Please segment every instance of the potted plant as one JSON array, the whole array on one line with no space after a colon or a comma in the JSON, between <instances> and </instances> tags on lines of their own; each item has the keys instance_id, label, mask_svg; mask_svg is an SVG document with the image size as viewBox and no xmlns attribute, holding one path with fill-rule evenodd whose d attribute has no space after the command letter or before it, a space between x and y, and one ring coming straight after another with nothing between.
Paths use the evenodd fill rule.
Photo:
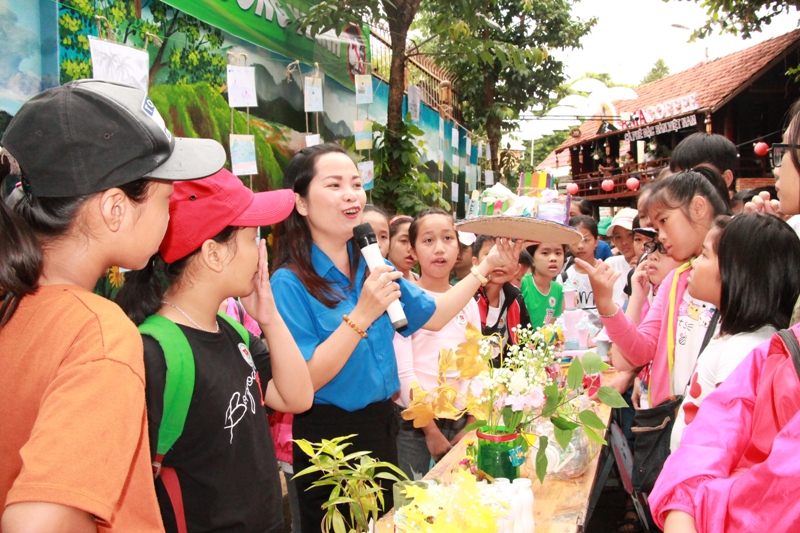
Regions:
<instances>
[{"instance_id":1,"label":"potted plant","mask_svg":"<svg viewBox=\"0 0 800 533\"><path fill-rule=\"evenodd\" d=\"M485 336L469 324L467 328L467 340L454 351L441 349L439 359L439 387L425 392L412 383L412 401L402 417L414 421L415 427L423 427L435 418L458 418L469 412L479 419L465 429L477 429L478 445L478 468L493 477L518 478L520 465L524 462L529 440L538 440L536 467L537 477L543 481L547 466L546 448L549 440L546 435L532 436L533 428L544 423L552 424L552 435L562 448L567 447L576 429L580 426L591 441L606 444L600 433L606 426L593 410L590 403L578 397L585 375L595 375L608 368L594 352L587 352L581 360L576 359L571 363L566 379L562 379L556 360L556 344L560 339L560 331L555 326L515 328L517 343L505 349L499 336ZM627 405L619 394L609 387L600 387L598 393L599 400L612 407L623 407ZM466 394L459 392L458 380L469 380ZM492 365L493 356L499 350L499 366ZM455 370L460 377L444 379Z\"/></svg>"},{"instance_id":2,"label":"potted plant","mask_svg":"<svg viewBox=\"0 0 800 533\"><path fill-rule=\"evenodd\" d=\"M326 533L365 533L372 530L371 523L377 521L379 513L384 507L383 489L380 484L381 479L394 482L407 478L400 468L390 463L378 461L371 457L367 451L356 452L345 454L346 448L351 445L347 440L355 435L349 435L311 444L308 440L295 440L302 451L310 457L312 465L297 473L295 477L321 472L321 477L312 483L312 487L330 487L331 493L327 502L323 504L326 514L321 526Z\"/></svg>"}]
</instances>

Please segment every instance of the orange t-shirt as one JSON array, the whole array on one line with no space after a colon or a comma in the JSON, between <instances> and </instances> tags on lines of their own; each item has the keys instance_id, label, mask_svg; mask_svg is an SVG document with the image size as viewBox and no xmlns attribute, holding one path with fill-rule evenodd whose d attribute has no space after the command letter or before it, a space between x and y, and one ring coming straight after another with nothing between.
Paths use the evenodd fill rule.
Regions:
<instances>
[{"instance_id":1,"label":"orange t-shirt","mask_svg":"<svg viewBox=\"0 0 800 533\"><path fill-rule=\"evenodd\" d=\"M4 507L21 502L49 502L80 509L96 516L99 531L139 532L164 531L155 492L149 454L142 341L137 329L116 304L76 286L56 285L42 287L34 294L23 299L11 320L0 331L0 500Z\"/></svg>"}]
</instances>

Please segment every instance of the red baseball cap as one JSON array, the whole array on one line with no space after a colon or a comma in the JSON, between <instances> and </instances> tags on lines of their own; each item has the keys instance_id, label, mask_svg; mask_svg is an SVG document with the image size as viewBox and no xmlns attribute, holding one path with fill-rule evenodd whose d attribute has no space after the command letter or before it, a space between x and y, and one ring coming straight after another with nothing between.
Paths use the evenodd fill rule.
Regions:
<instances>
[{"instance_id":1,"label":"red baseball cap","mask_svg":"<svg viewBox=\"0 0 800 533\"><path fill-rule=\"evenodd\" d=\"M294 192L290 189L282 189L268 192L254 193L242 183L240 179L224 168L212 176L201 180L176 182L170 200L170 219L166 233L159 250L163 260L167 263L172 263L187 256L199 248L205 240L213 238L228 226L255 227L274 224L287 218L294 208L295 202Z\"/></svg>"}]
</instances>

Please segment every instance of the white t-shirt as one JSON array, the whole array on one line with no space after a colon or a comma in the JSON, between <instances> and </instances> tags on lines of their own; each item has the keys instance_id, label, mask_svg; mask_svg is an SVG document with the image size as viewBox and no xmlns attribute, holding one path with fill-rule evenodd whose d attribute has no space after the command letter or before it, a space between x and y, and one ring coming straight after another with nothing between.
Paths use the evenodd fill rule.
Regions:
<instances>
[{"instance_id":1,"label":"white t-shirt","mask_svg":"<svg viewBox=\"0 0 800 533\"><path fill-rule=\"evenodd\" d=\"M623 273L615 283L613 294L613 301L621 307L627 299L627 295L625 295L624 290L627 283L628 274L631 269L630 263L626 260L624 256L621 255L608 258L604 262L615 271Z\"/></svg>"},{"instance_id":2,"label":"white t-shirt","mask_svg":"<svg viewBox=\"0 0 800 533\"><path fill-rule=\"evenodd\" d=\"M672 376L672 394L681 394L690 378L715 309L711 304L692 298L686 290L683 294L683 298L679 306L676 332L675 355Z\"/></svg>"},{"instance_id":3,"label":"white t-shirt","mask_svg":"<svg viewBox=\"0 0 800 533\"><path fill-rule=\"evenodd\" d=\"M699 358L695 367L690 386L683 392L684 400L680 408L672 431L670 447L673 452L679 446L684 428L693 421L702 401L709 394L730 375L744 358L758 345L769 340L777 330L771 326L766 326L752 333L743 333L731 336L727 335L712 339Z\"/></svg>"},{"instance_id":4,"label":"white t-shirt","mask_svg":"<svg viewBox=\"0 0 800 533\"><path fill-rule=\"evenodd\" d=\"M593 292L588 274L582 274L577 272L575 265L571 265L566 272L567 278L563 283L564 290L572 290L576 291L576 307L585 311L590 321L598 330L602 328L602 323L595 305Z\"/></svg>"}]
</instances>

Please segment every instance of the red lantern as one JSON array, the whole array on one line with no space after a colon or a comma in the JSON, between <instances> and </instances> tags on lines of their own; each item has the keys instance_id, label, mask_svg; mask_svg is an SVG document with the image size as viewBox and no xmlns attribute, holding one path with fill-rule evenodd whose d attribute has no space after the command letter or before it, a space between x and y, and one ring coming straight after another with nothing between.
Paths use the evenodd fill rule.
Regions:
<instances>
[{"instance_id":1,"label":"red lantern","mask_svg":"<svg viewBox=\"0 0 800 533\"><path fill-rule=\"evenodd\" d=\"M579 187L577 183L570 183L566 185L566 191L571 195L575 195L579 192Z\"/></svg>"},{"instance_id":2,"label":"red lantern","mask_svg":"<svg viewBox=\"0 0 800 533\"><path fill-rule=\"evenodd\" d=\"M769 145L764 142L760 142L754 145L754 151L757 156L762 156L760 157L766 156L769 150Z\"/></svg>"},{"instance_id":3,"label":"red lantern","mask_svg":"<svg viewBox=\"0 0 800 533\"><path fill-rule=\"evenodd\" d=\"M601 187L604 191L609 192L613 191L615 185L614 181L610 179L607 179L602 181Z\"/></svg>"},{"instance_id":4,"label":"red lantern","mask_svg":"<svg viewBox=\"0 0 800 533\"><path fill-rule=\"evenodd\" d=\"M629 190L634 191L634 190L638 189L640 183L638 179L634 177L630 177L626 182L626 186Z\"/></svg>"}]
</instances>

